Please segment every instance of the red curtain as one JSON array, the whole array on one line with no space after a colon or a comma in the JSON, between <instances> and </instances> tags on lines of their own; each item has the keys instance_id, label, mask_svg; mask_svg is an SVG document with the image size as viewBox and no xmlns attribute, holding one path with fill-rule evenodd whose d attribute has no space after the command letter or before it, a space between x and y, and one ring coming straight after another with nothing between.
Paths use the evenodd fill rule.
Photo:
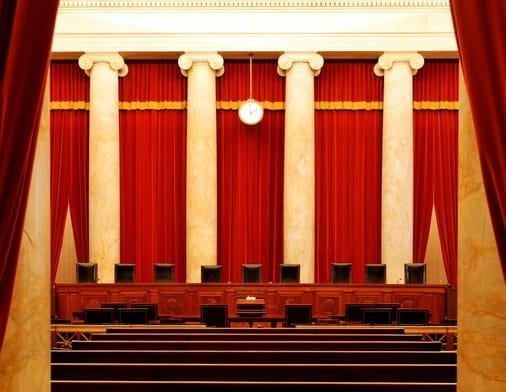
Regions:
<instances>
[{"instance_id":1,"label":"red curtain","mask_svg":"<svg viewBox=\"0 0 506 392\"><path fill-rule=\"evenodd\" d=\"M502 0L488 1L473 0L463 1L450 0L450 3L459 52L473 117L484 184L491 219L495 234L498 251L502 266L503 276L506 282L506 158L506 109L506 52L504 41L506 34L506 2Z\"/></svg>"},{"instance_id":2,"label":"red curtain","mask_svg":"<svg viewBox=\"0 0 506 392\"><path fill-rule=\"evenodd\" d=\"M183 107L186 96L186 80L181 74L176 61L130 61L128 75L120 79L119 88L120 103L125 110L120 110L120 182L121 262L137 264L137 280L141 282L151 282L153 278L153 263L159 262L175 263L175 280L184 283L186 276L186 111L170 109L175 106Z\"/></svg>"},{"instance_id":3,"label":"red curtain","mask_svg":"<svg viewBox=\"0 0 506 392\"><path fill-rule=\"evenodd\" d=\"M264 118L258 125L252 126L243 125L238 118L237 110L218 110L217 118L218 168L218 263L223 266L223 281L241 282L241 265L247 263L262 264L262 277L264 282L278 282L278 265L283 262L283 174L284 152L284 110L270 110L284 101L284 79L277 75L275 60L269 61L253 61L252 72L253 97L259 101L267 101L264 106ZM235 105L249 98L249 61L231 61L226 63L224 75L217 80L217 101L233 101Z\"/></svg>"},{"instance_id":4,"label":"red curtain","mask_svg":"<svg viewBox=\"0 0 506 392\"><path fill-rule=\"evenodd\" d=\"M88 187L89 147L88 112L83 105L89 103L89 79L79 67L76 61L60 61L51 63L51 90L50 94L53 104L58 104L59 108L51 110L51 277L53 283L56 276L62 244L67 208L70 207L70 212L77 256L80 262L89 262Z\"/></svg>"},{"instance_id":5,"label":"red curtain","mask_svg":"<svg viewBox=\"0 0 506 392\"><path fill-rule=\"evenodd\" d=\"M351 262L353 266L353 282L364 282L364 263L381 263L381 186L382 110L365 110L382 101L383 91L383 80L374 75L372 61L327 61L320 75L315 78L315 102L323 109L326 102L333 102L335 107L344 105L348 110L319 110L315 112L316 184L316 282L321 283L330 282L330 262Z\"/></svg>"},{"instance_id":6,"label":"red curtain","mask_svg":"<svg viewBox=\"0 0 506 392\"><path fill-rule=\"evenodd\" d=\"M456 287L457 282L457 208L458 166L458 111L450 109L453 103L458 101L458 62L428 60L414 78L413 94L415 103L414 120L414 235L413 262L424 262L433 204L435 208L441 243L444 264L448 282Z\"/></svg>"},{"instance_id":7,"label":"red curtain","mask_svg":"<svg viewBox=\"0 0 506 392\"><path fill-rule=\"evenodd\" d=\"M0 3L0 217L0 315L0 348L3 343L8 317L17 265L32 170L33 160L37 139L42 100L58 2L54 0L35 2L27 0L5 0ZM37 45L26 45L30 42L37 42Z\"/></svg>"}]
</instances>

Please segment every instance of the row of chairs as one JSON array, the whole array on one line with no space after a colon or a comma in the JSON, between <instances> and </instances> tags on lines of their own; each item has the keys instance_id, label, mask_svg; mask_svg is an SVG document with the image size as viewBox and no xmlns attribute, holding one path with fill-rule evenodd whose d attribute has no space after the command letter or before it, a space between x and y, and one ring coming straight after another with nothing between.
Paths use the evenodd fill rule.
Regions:
<instances>
[{"instance_id":1,"label":"row of chairs","mask_svg":"<svg viewBox=\"0 0 506 392\"><path fill-rule=\"evenodd\" d=\"M404 268L404 276L406 284L424 284L426 280L426 263L405 263ZM344 284L352 282L352 263L331 263L332 283ZM386 284L386 264L365 264L365 283L374 284ZM154 263L154 283L170 283L175 281L175 265L167 263ZM97 263L77 263L77 283L97 283ZM115 283L131 283L136 281L135 276L136 264L119 263L115 265ZM262 283L262 264L242 264L242 283ZM280 264L280 283L300 283L300 264ZM222 265L202 265L201 270L201 283L222 283Z\"/></svg>"},{"instance_id":2,"label":"row of chairs","mask_svg":"<svg viewBox=\"0 0 506 392\"><path fill-rule=\"evenodd\" d=\"M354 323L388 325L393 323L403 325L427 325L430 314L428 309L400 309L398 303L379 303L375 304L365 303L350 303L345 305L345 323ZM127 324L145 324L158 321L158 306L154 303L133 303L129 308L127 303L103 303L100 308L83 308L83 321L87 324L110 324L114 323ZM229 326L228 315L228 306L224 304L202 304L200 320L204 325L216 327L225 327ZM312 314L312 304L285 304L285 316L284 325L288 327L298 324L312 324L315 320Z\"/></svg>"},{"instance_id":3,"label":"row of chairs","mask_svg":"<svg viewBox=\"0 0 506 392\"><path fill-rule=\"evenodd\" d=\"M430 314L428 309L400 308L400 303L378 303L374 304L368 303L351 303L345 305L345 321L350 324L359 323L377 325L389 325L393 324L406 325L427 325ZM313 317L311 304L285 304L285 312L284 327L290 327L300 324L311 324L317 320ZM229 326L228 317L228 306L225 304L206 304L201 306L201 322L207 326L220 327L225 327Z\"/></svg>"}]
</instances>

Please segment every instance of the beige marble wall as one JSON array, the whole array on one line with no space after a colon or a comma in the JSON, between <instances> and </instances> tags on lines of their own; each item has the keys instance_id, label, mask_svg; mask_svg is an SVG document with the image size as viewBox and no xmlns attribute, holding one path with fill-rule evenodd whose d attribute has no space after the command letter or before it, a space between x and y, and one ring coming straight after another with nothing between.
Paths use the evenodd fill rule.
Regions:
<instances>
[{"instance_id":1,"label":"beige marble wall","mask_svg":"<svg viewBox=\"0 0 506 392\"><path fill-rule=\"evenodd\" d=\"M186 250L187 265L186 280L190 283L200 282L200 265L215 265L217 261L217 153L216 130L216 77L222 75L224 71L222 57L213 51L203 53L186 53L179 58L178 63L183 74L188 77L187 110L187 190L186 206L187 212L186 221Z\"/></svg>"},{"instance_id":2,"label":"beige marble wall","mask_svg":"<svg viewBox=\"0 0 506 392\"><path fill-rule=\"evenodd\" d=\"M278 60L278 71L282 76L286 76L285 139L284 176L284 263L300 264L300 279L302 283L314 283L315 243L315 156L314 123L314 77L318 75L323 65L323 58L317 53L294 53L282 54Z\"/></svg>"},{"instance_id":3,"label":"beige marble wall","mask_svg":"<svg viewBox=\"0 0 506 392\"><path fill-rule=\"evenodd\" d=\"M446 275L442 253L439 233L436 218L435 211L433 208L432 214L425 260L427 270L426 281L429 284L447 284L448 282Z\"/></svg>"},{"instance_id":4,"label":"beige marble wall","mask_svg":"<svg viewBox=\"0 0 506 392\"><path fill-rule=\"evenodd\" d=\"M462 77L460 81L459 142L459 182L458 221L459 225L458 274L458 392L464 392L501 392L506 390L506 287L501 270L500 263L485 196L470 108Z\"/></svg>"},{"instance_id":5,"label":"beige marble wall","mask_svg":"<svg viewBox=\"0 0 506 392\"><path fill-rule=\"evenodd\" d=\"M70 209L68 209L65 224L61 250L57 272L55 280L56 283L76 283L76 270L77 256L70 213Z\"/></svg>"},{"instance_id":6,"label":"beige marble wall","mask_svg":"<svg viewBox=\"0 0 506 392\"><path fill-rule=\"evenodd\" d=\"M120 210L119 155L119 117L118 76L125 76L128 70L121 56L116 53L86 53L79 58L79 65L90 77L90 123L89 158L89 234L90 260L98 263L98 277L102 283L110 283L114 281L114 264L120 262Z\"/></svg>"},{"instance_id":7,"label":"beige marble wall","mask_svg":"<svg viewBox=\"0 0 506 392\"><path fill-rule=\"evenodd\" d=\"M12 300L4 342L0 354L0 391L11 392L50 392L50 369L49 365L50 335L49 330L50 308L50 148L49 113L49 89L47 84L45 93L31 183L26 215Z\"/></svg>"},{"instance_id":8,"label":"beige marble wall","mask_svg":"<svg viewBox=\"0 0 506 392\"><path fill-rule=\"evenodd\" d=\"M403 279L403 269L405 263L412 262L413 244L413 102L413 86L412 79L417 70L423 66L424 61L422 56L417 53L400 52L384 53L379 59L374 69L375 73L379 76L384 76L383 121L382 196L382 228L381 237L382 263L387 264L387 283L401 283Z\"/></svg>"}]
</instances>

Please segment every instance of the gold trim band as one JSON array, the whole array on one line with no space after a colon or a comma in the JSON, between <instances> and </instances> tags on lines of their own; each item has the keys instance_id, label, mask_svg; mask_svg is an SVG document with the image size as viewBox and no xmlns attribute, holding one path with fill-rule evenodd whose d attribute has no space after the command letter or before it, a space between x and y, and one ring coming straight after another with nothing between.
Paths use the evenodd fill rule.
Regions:
<instances>
[{"instance_id":1,"label":"gold trim band","mask_svg":"<svg viewBox=\"0 0 506 392\"><path fill-rule=\"evenodd\" d=\"M186 109L186 101L132 101L130 102L119 102L119 109L122 110L182 110Z\"/></svg>"},{"instance_id":2,"label":"gold trim band","mask_svg":"<svg viewBox=\"0 0 506 392\"><path fill-rule=\"evenodd\" d=\"M383 103L379 101L320 101L315 103L315 109L318 110L382 110L383 106Z\"/></svg>"},{"instance_id":3,"label":"gold trim band","mask_svg":"<svg viewBox=\"0 0 506 392\"><path fill-rule=\"evenodd\" d=\"M414 110L459 110L459 101L414 101L413 106Z\"/></svg>"},{"instance_id":4,"label":"gold trim band","mask_svg":"<svg viewBox=\"0 0 506 392\"><path fill-rule=\"evenodd\" d=\"M50 110L89 110L89 102L81 101L54 101L50 102Z\"/></svg>"}]
</instances>

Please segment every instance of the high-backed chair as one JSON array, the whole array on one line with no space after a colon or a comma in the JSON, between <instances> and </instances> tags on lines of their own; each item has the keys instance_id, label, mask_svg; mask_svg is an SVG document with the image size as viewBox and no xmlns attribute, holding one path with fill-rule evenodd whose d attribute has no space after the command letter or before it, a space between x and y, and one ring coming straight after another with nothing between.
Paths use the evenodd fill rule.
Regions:
<instances>
[{"instance_id":1,"label":"high-backed chair","mask_svg":"<svg viewBox=\"0 0 506 392\"><path fill-rule=\"evenodd\" d=\"M98 268L97 263L91 262L78 262L76 265L76 279L77 283L97 283L97 272Z\"/></svg>"},{"instance_id":2,"label":"high-backed chair","mask_svg":"<svg viewBox=\"0 0 506 392\"><path fill-rule=\"evenodd\" d=\"M221 283L222 281L222 266L220 265L202 265L201 268L201 283Z\"/></svg>"},{"instance_id":3,"label":"high-backed chair","mask_svg":"<svg viewBox=\"0 0 506 392\"><path fill-rule=\"evenodd\" d=\"M365 264L365 283L374 284L382 284L386 283L386 264Z\"/></svg>"},{"instance_id":4,"label":"high-backed chair","mask_svg":"<svg viewBox=\"0 0 506 392\"><path fill-rule=\"evenodd\" d=\"M398 310L398 324L403 325L427 325L429 317L429 309L408 309L402 308Z\"/></svg>"},{"instance_id":5,"label":"high-backed chair","mask_svg":"<svg viewBox=\"0 0 506 392\"><path fill-rule=\"evenodd\" d=\"M262 279L262 264L242 264L242 282L245 283L261 283Z\"/></svg>"},{"instance_id":6,"label":"high-backed chair","mask_svg":"<svg viewBox=\"0 0 506 392\"><path fill-rule=\"evenodd\" d=\"M406 284L426 284L426 263L404 263L404 278Z\"/></svg>"},{"instance_id":7,"label":"high-backed chair","mask_svg":"<svg viewBox=\"0 0 506 392\"><path fill-rule=\"evenodd\" d=\"M228 327L228 306L225 304L201 304L201 322L207 326L218 327Z\"/></svg>"},{"instance_id":8,"label":"high-backed chair","mask_svg":"<svg viewBox=\"0 0 506 392\"><path fill-rule=\"evenodd\" d=\"M351 283L352 279L352 263L331 263L332 283Z\"/></svg>"},{"instance_id":9,"label":"high-backed chair","mask_svg":"<svg viewBox=\"0 0 506 392\"><path fill-rule=\"evenodd\" d=\"M280 271L280 283L299 283L300 281L300 264L281 264L279 265Z\"/></svg>"},{"instance_id":10,"label":"high-backed chair","mask_svg":"<svg viewBox=\"0 0 506 392\"><path fill-rule=\"evenodd\" d=\"M312 313L312 304L285 304L285 319L284 323L286 327L293 327L299 324L311 324L313 320Z\"/></svg>"},{"instance_id":11,"label":"high-backed chair","mask_svg":"<svg viewBox=\"0 0 506 392\"><path fill-rule=\"evenodd\" d=\"M120 263L115 263L114 273L115 283L131 283L135 282L136 276L136 264Z\"/></svg>"},{"instance_id":12,"label":"high-backed chair","mask_svg":"<svg viewBox=\"0 0 506 392\"><path fill-rule=\"evenodd\" d=\"M153 263L153 278L154 282L159 283L171 283L175 281L175 265L167 263Z\"/></svg>"}]
</instances>

